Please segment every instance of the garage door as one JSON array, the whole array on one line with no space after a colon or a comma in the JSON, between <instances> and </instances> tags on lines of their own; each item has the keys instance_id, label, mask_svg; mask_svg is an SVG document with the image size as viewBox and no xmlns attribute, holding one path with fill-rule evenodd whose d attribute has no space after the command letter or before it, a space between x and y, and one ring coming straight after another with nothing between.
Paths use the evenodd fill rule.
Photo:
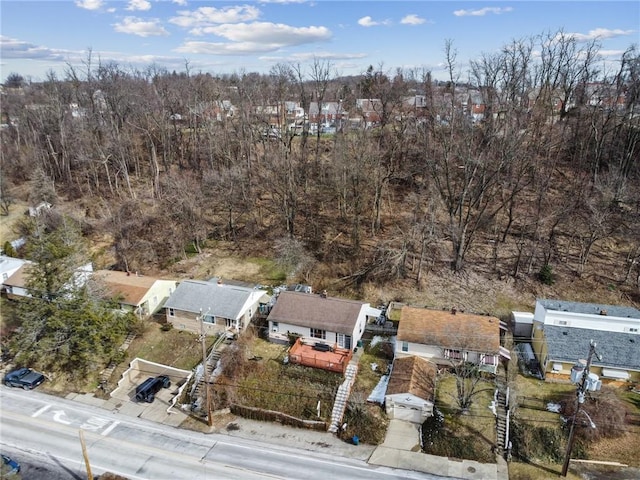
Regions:
<instances>
[{"instance_id":1,"label":"garage door","mask_svg":"<svg viewBox=\"0 0 640 480\"><path fill-rule=\"evenodd\" d=\"M404 405L400 405L396 404L394 408L393 418L407 421L415 423L421 423L421 414L419 409L408 407Z\"/></svg>"}]
</instances>

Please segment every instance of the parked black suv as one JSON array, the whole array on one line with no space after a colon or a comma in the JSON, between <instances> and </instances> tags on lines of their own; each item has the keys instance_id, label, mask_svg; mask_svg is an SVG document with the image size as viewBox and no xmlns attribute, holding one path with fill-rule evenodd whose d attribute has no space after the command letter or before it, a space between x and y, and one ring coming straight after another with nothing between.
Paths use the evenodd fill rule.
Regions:
<instances>
[{"instance_id":1,"label":"parked black suv","mask_svg":"<svg viewBox=\"0 0 640 480\"><path fill-rule=\"evenodd\" d=\"M136 401L140 402L144 401L151 404L155 398L155 394L162 388L169 388L171 384L169 377L164 375L162 375L155 377L150 377L137 387L135 397Z\"/></svg>"},{"instance_id":2,"label":"parked black suv","mask_svg":"<svg viewBox=\"0 0 640 480\"><path fill-rule=\"evenodd\" d=\"M4 379L5 385L12 387L21 387L26 390L32 389L38 386L44 382L45 378L43 374L27 368L20 368L7 374Z\"/></svg>"}]
</instances>

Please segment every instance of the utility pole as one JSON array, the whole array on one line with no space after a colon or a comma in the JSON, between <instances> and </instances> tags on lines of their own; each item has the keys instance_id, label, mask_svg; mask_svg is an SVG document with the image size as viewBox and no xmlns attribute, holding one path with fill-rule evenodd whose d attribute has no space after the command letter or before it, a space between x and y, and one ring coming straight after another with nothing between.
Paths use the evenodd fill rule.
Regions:
<instances>
[{"instance_id":1,"label":"utility pole","mask_svg":"<svg viewBox=\"0 0 640 480\"><path fill-rule=\"evenodd\" d=\"M87 475L87 479L89 480L93 480L93 475L91 469L90 463L84 438L83 432L80 428L79 433L83 457L84 458Z\"/></svg>"},{"instance_id":2,"label":"utility pole","mask_svg":"<svg viewBox=\"0 0 640 480\"><path fill-rule=\"evenodd\" d=\"M562 476L566 477L567 475L571 454L575 439L575 426L577 417L585 398L586 383L588 378L590 368L593 355L595 354L599 361L603 358L595 352L597 344L591 339L589 352L585 369L583 371L581 379L577 386L576 395L576 408L571 425L570 430L566 453L562 469Z\"/></svg>"},{"instance_id":3,"label":"utility pole","mask_svg":"<svg viewBox=\"0 0 640 480\"><path fill-rule=\"evenodd\" d=\"M200 337L202 349L203 363L203 374L205 401L208 426L212 427L213 421L211 403L211 399L209 379L207 355L206 338L204 327L204 320L205 314L203 314L201 308L199 317L201 329Z\"/></svg>"}]
</instances>

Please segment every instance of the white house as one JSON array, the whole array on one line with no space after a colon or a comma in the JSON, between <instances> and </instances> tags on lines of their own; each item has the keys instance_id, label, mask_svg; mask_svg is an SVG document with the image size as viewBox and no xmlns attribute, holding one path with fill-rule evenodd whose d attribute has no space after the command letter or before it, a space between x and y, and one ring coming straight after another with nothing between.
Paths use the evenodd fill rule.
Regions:
<instances>
[{"instance_id":1,"label":"white house","mask_svg":"<svg viewBox=\"0 0 640 480\"><path fill-rule=\"evenodd\" d=\"M404 306L401 311L396 342L396 355L400 356L417 355L446 367L461 361L476 363L481 370L496 374L500 355L509 359L509 351L500 345L500 320L495 317L458 312L455 308L450 311L419 308Z\"/></svg>"},{"instance_id":2,"label":"white house","mask_svg":"<svg viewBox=\"0 0 640 480\"><path fill-rule=\"evenodd\" d=\"M362 336L369 317L377 318L380 314L380 310L373 308L367 303L363 302L320 295L290 291L283 291L279 295L275 304L268 317L270 341L282 343L288 342L290 334L301 337L303 341L310 343L323 343L331 346L336 345L341 348L353 350L357 345Z\"/></svg>"},{"instance_id":3,"label":"white house","mask_svg":"<svg viewBox=\"0 0 640 480\"><path fill-rule=\"evenodd\" d=\"M27 286L29 274L29 267L34 263L29 261L24 263L11 275L3 282L4 291L9 298L30 297L31 295ZM63 292L82 287L86 282L90 276L93 270L92 263L88 263L80 267L75 270L70 280L63 288Z\"/></svg>"},{"instance_id":4,"label":"white house","mask_svg":"<svg viewBox=\"0 0 640 480\"><path fill-rule=\"evenodd\" d=\"M4 255L0 255L0 277L4 287L4 282L10 277L21 267L26 263L29 263L29 261L23 259L11 257Z\"/></svg>"},{"instance_id":5,"label":"white house","mask_svg":"<svg viewBox=\"0 0 640 480\"><path fill-rule=\"evenodd\" d=\"M200 333L202 329L206 335L215 335L224 331L238 333L247 327L259 309L261 303L268 303L269 297L264 290L212 281L185 280L181 282L165 303L166 320L176 328L193 332Z\"/></svg>"}]
</instances>

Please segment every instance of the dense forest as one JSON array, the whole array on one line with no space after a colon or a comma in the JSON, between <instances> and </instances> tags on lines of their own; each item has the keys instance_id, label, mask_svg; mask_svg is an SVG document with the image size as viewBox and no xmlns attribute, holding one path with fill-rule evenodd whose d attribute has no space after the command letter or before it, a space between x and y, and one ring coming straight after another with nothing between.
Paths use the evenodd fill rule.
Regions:
<instances>
[{"instance_id":1,"label":"dense forest","mask_svg":"<svg viewBox=\"0 0 640 480\"><path fill-rule=\"evenodd\" d=\"M427 272L446 270L462 274L471 270L493 278L536 278L549 283L560 270L576 277L590 275L627 288L634 301L640 301L640 54L633 45L615 63L603 63L597 42L583 43L557 32L511 42L500 51L481 55L462 70L453 42L446 42L442 53L449 79L436 81L428 71L386 70L383 65L372 66L358 77L340 77L331 62L317 59L310 65L278 64L267 74L242 72L222 75L190 71L170 72L154 65L141 72L95 60L89 51L83 69L68 66L62 79L51 72L45 82L28 82L17 72L9 75L2 89L1 169L2 178L0 206L6 212L17 198L34 206L42 201L75 205L84 236L110 239L118 270L159 270L184 257L186 248L198 252L214 239L288 255L299 279L318 283L328 276L355 290L364 283L409 282L419 288ZM309 113L330 104L339 106L330 129L323 131ZM305 113L298 125L287 115L291 104Z\"/></svg>"}]
</instances>

